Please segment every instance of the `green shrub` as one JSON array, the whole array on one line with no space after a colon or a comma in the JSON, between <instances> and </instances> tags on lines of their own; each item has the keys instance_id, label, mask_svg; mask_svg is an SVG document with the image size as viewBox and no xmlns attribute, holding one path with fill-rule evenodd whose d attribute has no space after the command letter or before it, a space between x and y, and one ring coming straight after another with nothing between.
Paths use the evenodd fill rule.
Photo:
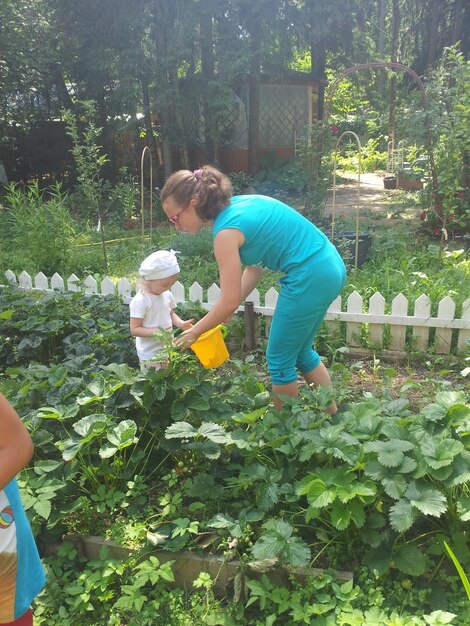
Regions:
<instances>
[{"instance_id":1,"label":"green shrub","mask_svg":"<svg viewBox=\"0 0 470 626\"><path fill-rule=\"evenodd\" d=\"M24 191L18 186L10 184L2 202L5 213L2 220L6 223L7 233L3 237L5 252L4 264L10 258L15 259L16 269L27 270L31 275L41 271L50 277L54 272L65 273L70 269L70 252L75 232L75 225L70 215L66 196L62 191L59 183L45 190L40 190L37 182L28 186Z\"/></svg>"}]
</instances>

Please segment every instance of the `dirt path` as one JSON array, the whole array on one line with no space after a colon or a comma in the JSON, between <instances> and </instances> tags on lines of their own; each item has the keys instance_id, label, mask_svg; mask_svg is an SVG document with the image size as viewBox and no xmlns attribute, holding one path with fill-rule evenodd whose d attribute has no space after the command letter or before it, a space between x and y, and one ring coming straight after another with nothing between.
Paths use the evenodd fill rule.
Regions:
<instances>
[{"instance_id":1,"label":"dirt path","mask_svg":"<svg viewBox=\"0 0 470 626\"><path fill-rule=\"evenodd\" d=\"M360 186L359 203L360 211L384 212L393 205L395 190L385 190L383 182L383 176L373 173L363 173L360 178ZM341 181L336 187L335 210L336 216L348 217L355 214L357 205L357 174L341 173L341 176L337 178ZM333 206L333 193L330 189L325 208L325 215L331 215Z\"/></svg>"}]
</instances>

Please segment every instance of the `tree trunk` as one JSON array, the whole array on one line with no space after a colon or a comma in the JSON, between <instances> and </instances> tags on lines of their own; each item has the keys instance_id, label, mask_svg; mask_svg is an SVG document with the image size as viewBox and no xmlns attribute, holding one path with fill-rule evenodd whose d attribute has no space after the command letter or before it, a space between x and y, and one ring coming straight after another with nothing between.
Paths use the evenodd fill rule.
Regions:
<instances>
[{"instance_id":1,"label":"tree trunk","mask_svg":"<svg viewBox=\"0 0 470 626\"><path fill-rule=\"evenodd\" d=\"M434 66L438 55L438 46L439 40L438 33L439 11L439 4L440 0L433 0L430 8L429 9L429 26L427 36L428 34L427 59L427 67L429 68Z\"/></svg>"},{"instance_id":2,"label":"tree trunk","mask_svg":"<svg viewBox=\"0 0 470 626\"><path fill-rule=\"evenodd\" d=\"M214 89L211 85L214 79L214 51L213 37L212 16L208 14L205 8L201 6L200 11L200 38L201 60L201 69L204 86L203 97L204 125L206 154L207 162L217 164L218 160L217 155L217 143L215 140L216 130L214 121L213 108L211 105L211 93Z\"/></svg>"},{"instance_id":3,"label":"tree trunk","mask_svg":"<svg viewBox=\"0 0 470 626\"><path fill-rule=\"evenodd\" d=\"M326 79L326 51L324 41L318 41L316 42L311 42L310 48L311 54L311 72L313 77L321 81ZM323 85L320 85L318 95L318 107L317 116L319 120L323 119L324 107L324 95L325 91Z\"/></svg>"},{"instance_id":4,"label":"tree trunk","mask_svg":"<svg viewBox=\"0 0 470 626\"><path fill-rule=\"evenodd\" d=\"M49 67L51 78L55 86L63 108L74 111L76 110L75 104L69 94L64 80L62 69L59 63L51 63Z\"/></svg>"},{"instance_id":5,"label":"tree trunk","mask_svg":"<svg viewBox=\"0 0 470 626\"><path fill-rule=\"evenodd\" d=\"M392 0L392 41L391 62L397 62L398 54L398 39L400 24L400 19L399 0ZM390 97L389 120L389 140L393 142L395 141L395 121L396 113L397 91L397 77L395 73L392 76L390 86Z\"/></svg>"},{"instance_id":6,"label":"tree trunk","mask_svg":"<svg viewBox=\"0 0 470 626\"><path fill-rule=\"evenodd\" d=\"M158 113L162 135L161 141L162 149L163 167L165 179L169 177L173 169L173 163L171 143L170 139L171 119L171 114L170 107L167 103L168 97L168 93L171 87L167 65L168 47L168 39L170 28L175 19L167 13L171 13L171 8L168 3L159 3L158 10L155 10L153 18L153 34L155 46L156 56L155 76L157 87L160 93L157 93Z\"/></svg>"},{"instance_id":7,"label":"tree trunk","mask_svg":"<svg viewBox=\"0 0 470 626\"><path fill-rule=\"evenodd\" d=\"M453 25L451 46L462 39L463 29L463 0L455 0L454 10L453 15Z\"/></svg>"},{"instance_id":8,"label":"tree trunk","mask_svg":"<svg viewBox=\"0 0 470 626\"><path fill-rule=\"evenodd\" d=\"M144 110L144 115L146 134L146 145L150 148L152 157L153 179L155 182L158 163L157 143L152 128L151 112L149 90L148 80L147 77L142 77L141 81L142 89L142 94Z\"/></svg>"},{"instance_id":9,"label":"tree trunk","mask_svg":"<svg viewBox=\"0 0 470 626\"><path fill-rule=\"evenodd\" d=\"M254 174L258 173L259 167L260 131L260 85L261 63L261 38L262 26L259 13L254 10L250 27L250 37L251 41L250 46L251 57L250 64L249 89L248 151L249 173Z\"/></svg>"},{"instance_id":10,"label":"tree trunk","mask_svg":"<svg viewBox=\"0 0 470 626\"><path fill-rule=\"evenodd\" d=\"M385 22L387 7L387 0L378 0L378 25L377 48L378 60L385 60ZM378 69L377 72L377 90L380 98L384 98L385 86L385 74L384 70Z\"/></svg>"}]
</instances>

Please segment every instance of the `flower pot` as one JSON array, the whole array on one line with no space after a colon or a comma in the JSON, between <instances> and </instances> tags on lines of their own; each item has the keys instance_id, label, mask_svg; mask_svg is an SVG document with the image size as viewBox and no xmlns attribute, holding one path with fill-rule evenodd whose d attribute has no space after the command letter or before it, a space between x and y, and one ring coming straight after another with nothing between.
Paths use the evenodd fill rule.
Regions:
<instances>
[{"instance_id":1,"label":"flower pot","mask_svg":"<svg viewBox=\"0 0 470 626\"><path fill-rule=\"evenodd\" d=\"M383 180L385 189L396 189L397 187L397 177L393 175L394 176L385 176Z\"/></svg>"},{"instance_id":2,"label":"flower pot","mask_svg":"<svg viewBox=\"0 0 470 626\"><path fill-rule=\"evenodd\" d=\"M339 233L334 237L333 244L336 246L346 265L354 266L355 260L356 233L352 231L346 231L348 232ZM359 269L370 256L372 240L372 235L369 233L360 233L358 237L358 253L357 266Z\"/></svg>"},{"instance_id":3,"label":"flower pot","mask_svg":"<svg viewBox=\"0 0 470 626\"><path fill-rule=\"evenodd\" d=\"M405 190L414 191L423 189L423 182L414 178L410 178L399 174L397 182L398 188Z\"/></svg>"}]
</instances>

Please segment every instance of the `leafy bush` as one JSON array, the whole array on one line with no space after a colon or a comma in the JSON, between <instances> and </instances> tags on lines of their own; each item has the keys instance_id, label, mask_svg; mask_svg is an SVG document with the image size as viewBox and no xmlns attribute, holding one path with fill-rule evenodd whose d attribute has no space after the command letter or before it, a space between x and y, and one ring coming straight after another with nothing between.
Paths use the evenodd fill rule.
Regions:
<instances>
[{"instance_id":1,"label":"leafy bush","mask_svg":"<svg viewBox=\"0 0 470 626\"><path fill-rule=\"evenodd\" d=\"M25 296L10 288L0 291L1 360L9 365L3 373L2 389L22 414L36 443L36 459L21 477L24 502L41 543L53 541L66 532L98 533L146 550L155 544L170 550L196 547L209 536L212 551L245 564L238 585L250 590L248 611L232 606L234 613L251 625L251 606L261 602L288 625L302 614L348 614L345 603L354 607L358 625L366 615L392 615L393 607L364 598L355 604L360 590L325 579L320 587L331 587L330 599L315 594L315 603L298 589L287 590L285 609L277 605L279 591L269 582L252 583L246 569L251 561L354 568L363 563L383 581L428 581L444 554L444 540L451 544L463 567L470 563L465 531L470 514L467 484L470 473L470 444L467 436L470 411L462 390L449 391L435 383L436 396L410 405L405 384L399 398L391 399L386 384L393 372L385 371L383 390L356 398L348 385L349 368L337 364L334 369L342 412L332 417L324 413L332 398L332 390L302 388L300 399L287 399L280 413L272 410L264 372L251 357L215 371L201 369L193 354L172 352L168 370L140 373L127 324L127 310L114 299L84 298L79 294ZM133 560L130 564L111 564L104 575L101 565L93 563L77 573L76 564L52 577L47 590L52 606L60 606L65 625L103 602L116 621L141 602L148 580L136 585L140 575ZM39 600L40 614L48 616L47 604ZM432 592L426 592L426 603L432 613ZM99 625L101 604L93 622Z\"/></svg>"},{"instance_id":2,"label":"leafy bush","mask_svg":"<svg viewBox=\"0 0 470 626\"><path fill-rule=\"evenodd\" d=\"M431 82L432 106L431 113L435 121L435 126L438 130L438 136L435 142L435 157L438 181L438 189L428 196L424 213L425 223L432 230L437 229L440 235L442 229L466 233L470 226L470 197L468 173L468 153L469 149L468 130L470 122L470 63L455 46L446 49L442 62Z\"/></svg>"},{"instance_id":3,"label":"leafy bush","mask_svg":"<svg viewBox=\"0 0 470 626\"><path fill-rule=\"evenodd\" d=\"M2 202L3 208L2 222L6 228L3 238L6 257L2 263L8 263L8 259L14 259L14 265L21 263L22 270L26 270L34 274L40 271L50 275L56 272L66 272L70 269L69 256L75 232L74 223L70 215L66 196L62 191L61 186L57 184L45 190L40 190L37 182L28 186L24 191L18 186L11 184L8 188Z\"/></svg>"}]
</instances>

